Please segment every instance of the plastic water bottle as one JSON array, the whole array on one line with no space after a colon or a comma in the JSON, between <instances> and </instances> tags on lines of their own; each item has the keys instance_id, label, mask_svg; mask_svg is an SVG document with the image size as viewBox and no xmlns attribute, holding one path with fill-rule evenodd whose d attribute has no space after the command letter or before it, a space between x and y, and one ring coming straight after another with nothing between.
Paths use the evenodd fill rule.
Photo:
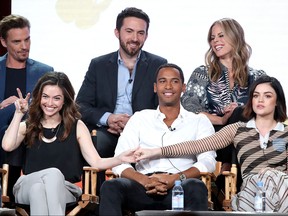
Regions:
<instances>
[{"instance_id":1,"label":"plastic water bottle","mask_svg":"<svg viewBox=\"0 0 288 216\"><path fill-rule=\"evenodd\" d=\"M256 191L254 207L256 212L265 212L266 199L266 195L265 191L263 187L263 182L259 181L258 183L257 181L257 191Z\"/></svg>"},{"instance_id":2,"label":"plastic water bottle","mask_svg":"<svg viewBox=\"0 0 288 216\"><path fill-rule=\"evenodd\" d=\"M175 183L175 185L172 190L172 210L178 210L176 211L183 210L184 210L184 191L181 185L181 181L180 180L176 180Z\"/></svg>"}]
</instances>

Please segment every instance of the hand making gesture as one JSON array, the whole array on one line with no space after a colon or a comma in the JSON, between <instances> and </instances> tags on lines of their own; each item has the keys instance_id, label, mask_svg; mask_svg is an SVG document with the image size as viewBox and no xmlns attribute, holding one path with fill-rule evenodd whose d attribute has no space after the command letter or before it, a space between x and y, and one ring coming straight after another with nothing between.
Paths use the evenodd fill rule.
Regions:
<instances>
[{"instance_id":1,"label":"hand making gesture","mask_svg":"<svg viewBox=\"0 0 288 216\"><path fill-rule=\"evenodd\" d=\"M30 93L27 94L25 98L24 99L21 91L18 87L17 90L17 92L19 97L20 98L15 101L15 106L16 110L15 112L21 113L25 114L27 112L28 108L28 102L30 97Z\"/></svg>"}]
</instances>

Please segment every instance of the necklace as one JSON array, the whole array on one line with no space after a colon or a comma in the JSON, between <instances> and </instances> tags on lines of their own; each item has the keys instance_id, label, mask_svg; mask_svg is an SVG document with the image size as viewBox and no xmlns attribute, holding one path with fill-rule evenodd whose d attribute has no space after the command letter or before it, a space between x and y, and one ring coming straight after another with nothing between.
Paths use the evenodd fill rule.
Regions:
<instances>
[{"instance_id":1,"label":"necklace","mask_svg":"<svg viewBox=\"0 0 288 216\"><path fill-rule=\"evenodd\" d=\"M57 135L61 127L62 123L59 124L61 125L59 125L55 134L52 138L49 139L44 136L44 133L41 137L42 141L47 142L45 143L50 143L54 142L57 138ZM53 131L51 132L54 132L54 128Z\"/></svg>"}]
</instances>

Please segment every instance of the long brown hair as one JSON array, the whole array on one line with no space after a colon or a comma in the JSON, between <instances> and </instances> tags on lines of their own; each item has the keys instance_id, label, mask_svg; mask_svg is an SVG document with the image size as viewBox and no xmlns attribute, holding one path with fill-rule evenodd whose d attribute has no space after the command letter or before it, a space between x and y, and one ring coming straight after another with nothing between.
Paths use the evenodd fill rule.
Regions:
<instances>
[{"instance_id":1,"label":"long brown hair","mask_svg":"<svg viewBox=\"0 0 288 216\"><path fill-rule=\"evenodd\" d=\"M48 85L56 85L63 91L64 99L64 103L62 108L60 112L62 119L62 123L64 127L64 133L60 136L60 140L64 140L67 138L76 119L80 119L81 116L78 110L78 106L75 102L74 98L75 96L75 92L73 87L67 75L61 72L48 72L41 77L38 81L33 91L32 96L32 101L29 107L28 117L27 121L27 127L25 139L26 145L31 146L34 142L36 138L40 140L43 134L43 127L41 121L44 115L43 111L41 108L41 100L44 87Z\"/></svg>"},{"instance_id":2,"label":"long brown hair","mask_svg":"<svg viewBox=\"0 0 288 216\"><path fill-rule=\"evenodd\" d=\"M207 40L210 47L209 48L205 55L205 62L208 69L208 74L211 81L216 82L219 78L221 74L221 67L220 60L214 52L210 43L211 42L212 28L217 24L221 26L224 36L228 39L227 42L231 44L232 49L231 53L232 59L232 68L234 72L234 76L235 82L239 84L242 87L247 86L248 82L248 65L249 59L252 53L251 47L246 43L245 38L244 31L240 24L236 20L229 18L224 18L214 22L210 28L208 34Z\"/></svg>"}]
</instances>

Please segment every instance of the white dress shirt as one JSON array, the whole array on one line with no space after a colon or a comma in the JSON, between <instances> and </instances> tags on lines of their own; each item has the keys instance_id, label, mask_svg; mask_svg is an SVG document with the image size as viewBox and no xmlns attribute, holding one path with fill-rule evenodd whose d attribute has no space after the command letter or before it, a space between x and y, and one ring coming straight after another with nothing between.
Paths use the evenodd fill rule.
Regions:
<instances>
[{"instance_id":1,"label":"white dress shirt","mask_svg":"<svg viewBox=\"0 0 288 216\"><path fill-rule=\"evenodd\" d=\"M139 145L143 148L152 148L166 146L185 141L199 139L210 135L215 132L213 126L210 121L205 115L192 113L187 111L182 107L178 116L169 129L164 122L165 115L161 113L158 106L157 110L152 110L148 109L137 112L130 118L119 138L115 151L115 156L126 150L137 148ZM141 173L146 174L156 172L178 173L195 166L201 172L212 172L215 170L216 160L215 161L216 154L214 150L196 155L183 156L175 158L168 158L146 159L136 163L136 170ZM129 163L125 164L122 164L113 168L114 172L120 175L126 169L132 167Z\"/></svg>"}]
</instances>

